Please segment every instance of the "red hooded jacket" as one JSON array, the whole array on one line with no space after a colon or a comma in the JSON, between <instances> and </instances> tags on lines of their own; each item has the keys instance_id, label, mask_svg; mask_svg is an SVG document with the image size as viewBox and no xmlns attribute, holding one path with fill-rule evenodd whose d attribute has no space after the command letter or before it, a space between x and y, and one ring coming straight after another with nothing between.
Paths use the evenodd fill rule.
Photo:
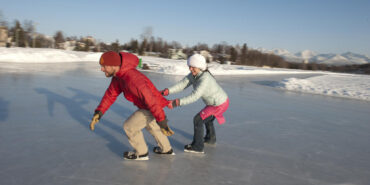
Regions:
<instances>
[{"instance_id":1,"label":"red hooded jacket","mask_svg":"<svg viewBox=\"0 0 370 185\"><path fill-rule=\"evenodd\" d=\"M128 53L120 52L122 65L120 69L112 79L111 83L105 93L99 105L96 109L96 111L100 111L104 114L115 101L119 95L123 92L124 96L127 100L131 102L140 109L145 109L150 111L158 123L159 122L165 120L166 117L163 108L168 105L168 100L166 100L147 77L136 69L136 67L139 63L139 59L135 55Z\"/></svg>"}]
</instances>

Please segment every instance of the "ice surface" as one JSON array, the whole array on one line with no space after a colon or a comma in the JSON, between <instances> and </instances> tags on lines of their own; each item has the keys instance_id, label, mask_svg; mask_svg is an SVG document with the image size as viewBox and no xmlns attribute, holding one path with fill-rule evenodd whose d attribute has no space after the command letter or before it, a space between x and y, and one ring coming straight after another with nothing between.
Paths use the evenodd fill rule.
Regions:
<instances>
[{"instance_id":1,"label":"ice surface","mask_svg":"<svg viewBox=\"0 0 370 185\"><path fill-rule=\"evenodd\" d=\"M94 132L90 131L88 126L93 113L110 81L99 70L99 66L95 63L21 64L0 63L0 185L87 184L158 184L162 185L187 184L237 184L310 185L345 184L370 185L370 102L364 101L292 92L272 87L276 83L288 78L308 78L314 76L297 74L281 75L217 76L218 81L230 97L230 109L224 114L227 121L223 126L215 123L217 138L217 146L206 146L204 155L183 153L183 145L191 143L193 132L192 118L204 105L199 102L173 110L166 110L170 126L175 132L170 141L176 153L176 156L159 156L151 152L149 161L123 161L122 152L131 149L121 125L136 108L121 96L104 116ZM145 72L159 89L172 85L183 77ZM144 130L150 151L155 146L155 140ZM175 98L182 95L168 97Z\"/></svg>"}]
</instances>

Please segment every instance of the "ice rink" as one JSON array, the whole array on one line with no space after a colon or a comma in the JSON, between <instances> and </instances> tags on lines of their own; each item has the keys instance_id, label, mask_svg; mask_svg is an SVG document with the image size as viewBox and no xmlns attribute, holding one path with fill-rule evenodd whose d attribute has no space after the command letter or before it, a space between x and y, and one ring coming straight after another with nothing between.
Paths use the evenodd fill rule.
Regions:
<instances>
[{"instance_id":1,"label":"ice rink","mask_svg":"<svg viewBox=\"0 0 370 185\"><path fill-rule=\"evenodd\" d=\"M15 64L0 62L0 185L64 185L69 184L88 185L138 185L142 184L165 185L205 185L209 184L226 185L352 185L370 185L370 102L285 91L270 86L277 81L287 77L303 78L309 75L266 75L224 76L215 78L228 94L230 99L230 106L225 115L226 123L220 126L215 122L217 141L215 146L206 146L204 155L184 153L183 146L191 142L193 134L192 117L205 106L200 100L194 104L166 111L170 126L175 132L170 141L176 154L175 156L159 156L150 151L157 145L149 133L144 130L149 149L149 161L129 161L122 159L123 152L131 149L122 128L122 123L137 109L121 95L103 117L93 132L88 129L94 111L110 82L99 69L98 63ZM159 89L170 86L183 77L144 72ZM191 92L188 91L182 94L170 96L169 99L176 98Z\"/></svg>"}]
</instances>

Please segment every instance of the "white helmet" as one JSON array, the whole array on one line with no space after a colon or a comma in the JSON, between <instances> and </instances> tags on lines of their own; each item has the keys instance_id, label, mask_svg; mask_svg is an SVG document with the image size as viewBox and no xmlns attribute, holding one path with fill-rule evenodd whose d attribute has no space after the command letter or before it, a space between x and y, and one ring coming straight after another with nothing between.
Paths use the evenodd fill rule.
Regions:
<instances>
[{"instance_id":1,"label":"white helmet","mask_svg":"<svg viewBox=\"0 0 370 185\"><path fill-rule=\"evenodd\" d=\"M188 58L187 63L188 66L195 67L201 69L202 71L206 70L207 67L206 60L202 55L198 54L196 54L192 55L192 56Z\"/></svg>"}]
</instances>

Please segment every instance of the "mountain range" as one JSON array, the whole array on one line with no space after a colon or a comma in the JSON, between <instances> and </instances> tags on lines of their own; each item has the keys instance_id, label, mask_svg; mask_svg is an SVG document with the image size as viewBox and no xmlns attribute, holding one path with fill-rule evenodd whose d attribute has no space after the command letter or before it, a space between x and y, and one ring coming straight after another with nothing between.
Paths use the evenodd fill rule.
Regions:
<instances>
[{"instance_id":1,"label":"mountain range","mask_svg":"<svg viewBox=\"0 0 370 185\"><path fill-rule=\"evenodd\" d=\"M370 58L366 55L358 54L350 52L348 52L340 54L319 54L313 51L307 50L302 51L294 54L285 49L277 49L269 50L262 48L258 48L257 50L264 53L269 53L277 55L282 57L286 60L290 62L303 63L301 62L308 63L314 63L330 65L334 65L338 66L343 65L349 65L358 64L358 65L370 63Z\"/></svg>"}]
</instances>

